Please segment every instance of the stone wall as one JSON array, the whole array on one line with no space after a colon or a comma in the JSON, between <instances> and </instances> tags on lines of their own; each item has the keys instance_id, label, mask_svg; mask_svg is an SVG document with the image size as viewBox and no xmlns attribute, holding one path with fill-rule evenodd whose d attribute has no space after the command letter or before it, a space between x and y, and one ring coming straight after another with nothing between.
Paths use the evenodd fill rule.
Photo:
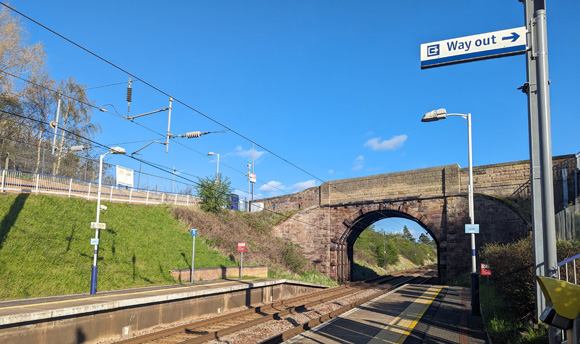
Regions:
<instances>
[{"instance_id":1,"label":"stone wall","mask_svg":"<svg viewBox=\"0 0 580 344\"><path fill-rule=\"evenodd\" d=\"M224 279L230 277L238 277L240 272L240 267L221 267L219 268L200 268L194 269L194 281L207 280ZM250 266L246 267L243 267L243 275L248 276L264 278L268 277L268 268L265 266ZM178 270L170 270L171 276L176 280L188 282L191 276L191 269L180 269Z\"/></svg>"},{"instance_id":2,"label":"stone wall","mask_svg":"<svg viewBox=\"0 0 580 344\"><path fill-rule=\"evenodd\" d=\"M478 193L502 197L507 197L531 199L530 176L530 164L528 159L520 161L480 166L473 167L474 187L474 193ZM574 176L573 172L576 168L576 160L575 155L554 156L553 161L554 199L556 209L563 209L563 195L562 168L568 171L567 181L568 197L569 202L572 202L574 198ZM467 193L467 188L469 177L469 172L467 167L460 170L461 178L461 193Z\"/></svg>"},{"instance_id":3,"label":"stone wall","mask_svg":"<svg viewBox=\"0 0 580 344\"><path fill-rule=\"evenodd\" d=\"M297 193L275 197L262 199L256 202L264 202L264 208L269 210L281 212L292 210L303 209L319 204L320 200L320 194L319 187L312 187Z\"/></svg>"},{"instance_id":4,"label":"stone wall","mask_svg":"<svg viewBox=\"0 0 580 344\"><path fill-rule=\"evenodd\" d=\"M321 185L320 205L334 205L379 202L385 200L393 200L415 198L427 198L458 194L460 188L459 169L458 165L443 166L409 171L399 172L363 177L326 182Z\"/></svg>"}]
</instances>

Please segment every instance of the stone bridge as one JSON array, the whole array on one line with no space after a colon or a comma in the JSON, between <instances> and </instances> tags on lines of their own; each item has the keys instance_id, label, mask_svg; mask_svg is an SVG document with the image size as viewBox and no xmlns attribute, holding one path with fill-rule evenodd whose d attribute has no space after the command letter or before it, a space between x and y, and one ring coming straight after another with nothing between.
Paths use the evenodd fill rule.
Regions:
<instances>
[{"instance_id":1,"label":"stone bridge","mask_svg":"<svg viewBox=\"0 0 580 344\"><path fill-rule=\"evenodd\" d=\"M327 182L294 194L259 200L264 203L264 208L275 211L301 210L273 228L275 235L292 241L300 246L319 271L336 280L342 282L351 280L353 261L353 245L363 230L375 222L390 217L401 217L417 222L429 233L437 245L439 277L443 283L452 280L462 273L470 272L471 264L470 236L464 232L464 224L469 223L467 190L468 182L468 169L453 165L443 166ZM480 249L483 244L494 242L505 243L516 240L531 234L531 213L528 206L530 198L530 166L528 160L474 167L474 193L475 223L480 224L480 234L476 234L476 249ZM566 155L553 158L555 200L556 212L564 207L563 199L574 201L576 160L575 155ZM567 171L566 182L562 178L562 169ZM564 198L564 191L567 187L568 197Z\"/></svg>"}]
</instances>

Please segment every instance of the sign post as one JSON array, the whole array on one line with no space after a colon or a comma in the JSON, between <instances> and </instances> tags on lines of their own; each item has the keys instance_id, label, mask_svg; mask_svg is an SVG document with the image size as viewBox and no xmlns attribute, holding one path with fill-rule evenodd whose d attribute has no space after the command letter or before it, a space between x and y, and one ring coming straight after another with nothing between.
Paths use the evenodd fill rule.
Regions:
<instances>
[{"instance_id":1,"label":"sign post","mask_svg":"<svg viewBox=\"0 0 580 344\"><path fill-rule=\"evenodd\" d=\"M190 232L193 238L192 256L191 273L190 278L190 282L193 283L194 277L193 279L194 273L194 269L195 251L195 242L197 234L198 229L191 229L191 232Z\"/></svg>"},{"instance_id":2,"label":"sign post","mask_svg":"<svg viewBox=\"0 0 580 344\"><path fill-rule=\"evenodd\" d=\"M242 278L243 274L243 254L245 250L246 252L246 243L244 242L238 242L238 250L241 254L240 269L239 277Z\"/></svg>"}]
</instances>

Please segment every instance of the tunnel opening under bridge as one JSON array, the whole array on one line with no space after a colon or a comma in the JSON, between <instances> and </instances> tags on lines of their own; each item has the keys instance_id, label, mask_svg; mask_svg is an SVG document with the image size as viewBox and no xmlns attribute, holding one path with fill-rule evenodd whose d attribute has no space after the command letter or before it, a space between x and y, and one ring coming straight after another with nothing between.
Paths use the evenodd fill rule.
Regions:
<instances>
[{"instance_id":1,"label":"tunnel opening under bridge","mask_svg":"<svg viewBox=\"0 0 580 344\"><path fill-rule=\"evenodd\" d=\"M440 241L438 233L433 233L429 227L413 216L396 210L377 210L362 214L352 221L339 238L337 244L339 248L337 260L339 264L338 278L339 282L345 282L366 279L378 275L394 271L394 266L406 266L410 268L422 265L437 264L439 272L440 269L439 245ZM385 270L373 271L367 266L375 261L377 266L386 265L397 259L397 263ZM422 243L419 237L423 239Z\"/></svg>"}]
</instances>

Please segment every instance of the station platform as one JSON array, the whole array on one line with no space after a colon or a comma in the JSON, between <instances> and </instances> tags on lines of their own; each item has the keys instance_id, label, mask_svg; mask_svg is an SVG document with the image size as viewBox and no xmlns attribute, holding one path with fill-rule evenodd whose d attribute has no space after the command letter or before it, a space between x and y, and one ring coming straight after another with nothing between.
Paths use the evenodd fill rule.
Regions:
<instances>
[{"instance_id":1,"label":"station platform","mask_svg":"<svg viewBox=\"0 0 580 344\"><path fill-rule=\"evenodd\" d=\"M249 307L311 292L323 288L318 285L285 280L264 279L242 280L231 279L200 282L190 284L162 286L106 292L99 292L95 295L81 294L0 302L0 343L97 343L103 340L128 338L137 332L161 325L169 324L206 315L220 313L242 306Z\"/></svg>"},{"instance_id":2,"label":"station platform","mask_svg":"<svg viewBox=\"0 0 580 344\"><path fill-rule=\"evenodd\" d=\"M407 285L364 304L336 318L309 331L290 339L285 343L294 344L348 343L357 344L383 344L392 343L403 344L436 343L449 344L453 343L468 344L482 344L487 342L487 336L484 330L481 316L471 316L470 288L430 285Z\"/></svg>"}]
</instances>

